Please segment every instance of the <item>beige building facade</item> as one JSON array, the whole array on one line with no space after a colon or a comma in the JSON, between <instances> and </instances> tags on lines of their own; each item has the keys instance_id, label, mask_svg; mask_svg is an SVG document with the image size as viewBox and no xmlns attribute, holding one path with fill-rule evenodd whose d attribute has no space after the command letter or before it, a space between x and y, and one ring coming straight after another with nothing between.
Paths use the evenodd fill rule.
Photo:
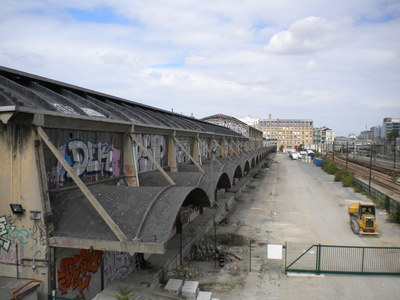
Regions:
<instances>
[{"instance_id":1,"label":"beige building facade","mask_svg":"<svg viewBox=\"0 0 400 300\"><path fill-rule=\"evenodd\" d=\"M313 144L313 121L309 119L276 119L268 118L270 119L261 120L258 127L263 133L264 138L268 140L276 140L277 149L281 149L285 151L292 149L296 149L302 145L307 148Z\"/></svg>"}]
</instances>

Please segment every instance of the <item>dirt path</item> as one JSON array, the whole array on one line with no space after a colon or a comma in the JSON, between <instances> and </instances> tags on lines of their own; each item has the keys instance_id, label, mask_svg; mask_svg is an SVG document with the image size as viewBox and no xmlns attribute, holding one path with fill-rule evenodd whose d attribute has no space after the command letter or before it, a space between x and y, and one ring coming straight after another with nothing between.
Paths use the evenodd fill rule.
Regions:
<instances>
[{"instance_id":1,"label":"dirt path","mask_svg":"<svg viewBox=\"0 0 400 300\"><path fill-rule=\"evenodd\" d=\"M348 223L347 205L355 201L369 201L364 196L355 193L350 189L342 187L340 183L333 182L333 178L314 165L290 160L283 154L277 154L269 168L264 170L262 178L253 180L242 194L237 198L238 202L236 209L229 217L226 223L218 226L218 233L236 233L247 237L255 241L251 250L251 272L249 272L250 264L250 249L249 245L226 248L242 260L236 259L221 269L214 269L213 262L203 262L195 264L205 270L205 275L201 280L203 290L213 291L213 297L232 300L239 299L354 299L398 299L400 288L398 276L373 276L343 275L303 276L289 277L284 274L284 261L266 259L266 243L288 244L288 261L302 254L310 245L317 244L363 246L400 246L400 225L387 223L384 211L378 210L378 223L381 234L379 238L361 238L353 234Z\"/></svg>"}]
</instances>

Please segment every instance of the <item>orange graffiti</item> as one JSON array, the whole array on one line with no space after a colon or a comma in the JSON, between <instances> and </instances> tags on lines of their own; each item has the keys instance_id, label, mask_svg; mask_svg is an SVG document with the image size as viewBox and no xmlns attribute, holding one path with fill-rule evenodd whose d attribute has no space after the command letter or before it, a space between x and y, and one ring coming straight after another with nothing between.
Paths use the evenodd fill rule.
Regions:
<instances>
[{"instance_id":1,"label":"orange graffiti","mask_svg":"<svg viewBox=\"0 0 400 300\"><path fill-rule=\"evenodd\" d=\"M88 287L92 276L91 274L96 273L101 264L102 260L100 251L93 251L82 249L80 253L71 258L65 258L61 260L60 264L60 268L58 271L58 284L62 295L66 294L68 289L71 288L74 290L78 288L79 292L81 292Z\"/></svg>"}]
</instances>

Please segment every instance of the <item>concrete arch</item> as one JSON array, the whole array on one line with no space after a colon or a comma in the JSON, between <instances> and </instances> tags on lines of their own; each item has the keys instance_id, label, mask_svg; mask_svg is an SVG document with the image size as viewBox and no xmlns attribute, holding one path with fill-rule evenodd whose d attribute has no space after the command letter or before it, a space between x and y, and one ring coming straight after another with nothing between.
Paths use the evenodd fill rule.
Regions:
<instances>
[{"instance_id":1,"label":"concrete arch","mask_svg":"<svg viewBox=\"0 0 400 300\"><path fill-rule=\"evenodd\" d=\"M181 208L182 207L191 205L199 207L207 207L211 206L211 202L205 191L200 188L172 186L162 193L155 202L152 207L142 226L139 238L144 238L150 236L157 236L157 242L166 242L170 235L177 216Z\"/></svg>"},{"instance_id":2,"label":"concrete arch","mask_svg":"<svg viewBox=\"0 0 400 300\"><path fill-rule=\"evenodd\" d=\"M154 242L162 244L168 240L177 215L183 205L191 205L199 207L206 207L211 206L211 200L203 189L196 187L173 186L161 187L151 187L147 186L137 187L115 186L106 184L90 185L90 191L94 194L101 205L130 241L137 239L143 242ZM93 207L77 188L73 190L59 192L53 196L51 202L55 216L54 227L54 234L60 236L73 236L84 239L86 238L116 240L115 235ZM117 194L119 201L114 201Z\"/></svg>"},{"instance_id":3,"label":"concrete arch","mask_svg":"<svg viewBox=\"0 0 400 300\"><path fill-rule=\"evenodd\" d=\"M255 160L256 159L252 158L251 163L251 168L254 168L255 166Z\"/></svg>"},{"instance_id":4,"label":"concrete arch","mask_svg":"<svg viewBox=\"0 0 400 300\"><path fill-rule=\"evenodd\" d=\"M182 202L182 206L187 206L192 205L196 207L210 207L211 203L209 198L204 190L200 188L195 188L187 195L183 203Z\"/></svg>"},{"instance_id":5,"label":"concrete arch","mask_svg":"<svg viewBox=\"0 0 400 300\"><path fill-rule=\"evenodd\" d=\"M248 161L246 161L244 167L244 176L245 176L249 173L250 169L250 165Z\"/></svg>"},{"instance_id":6,"label":"concrete arch","mask_svg":"<svg viewBox=\"0 0 400 300\"><path fill-rule=\"evenodd\" d=\"M242 168L241 169L240 165L238 165L235 170L233 177L232 185L236 185L235 184L236 179L238 179L238 180L242 178L243 177Z\"/></svg>"}]
</instances>

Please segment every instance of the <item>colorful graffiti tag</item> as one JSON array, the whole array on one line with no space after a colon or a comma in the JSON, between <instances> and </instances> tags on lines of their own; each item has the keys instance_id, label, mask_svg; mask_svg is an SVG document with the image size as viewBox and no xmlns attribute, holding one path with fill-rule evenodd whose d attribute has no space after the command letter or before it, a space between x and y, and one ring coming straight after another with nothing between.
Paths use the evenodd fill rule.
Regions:
<instances>
[{"instance_id":1,"label":"colorful graffiti tag","mask_svg":"<svg viewBox=\"0 0 400 300\"><path fill-rule=\"evenodd\" d=\"M28 244L29 240L31 236L31 229L27 230L24 226L20 229L13 225L11 221L5 216L0 216L0 249L4 249L4 250L8 251L13 243L19 242L19 244L24 245Z\"/></svg>"},{"instance_id":2,"label":"colorful graffiti tag","mask_svg":"<svg viewBox=\"0 0 400 300\"><path fill-rule=\"evenodd\" d=\"M61 260L57 276L58 280L58 287L62 295L66 294L68 293L68 289L77 290L81 292L89 286L92 275L97 272L102 263L102 259L101 252L97 250L93 251L82 249L80 253L75 255L71 257L64 258Z\"/></svg>"},{"instance_id":3,"label":"colorful graffiti tag","mask_svg":"<svg viewBox=\"0 0 400 300\"><path fill-rule=\"evenodd\" d=\"M120 176L120 150L106 143L101 142L97 143L94 143L80 139L75 138L70 140L62 147L59 150L69 164L78 176L90 177L93 176ZM50 176L50 181L56 186L62 187L67 179L70 178L64 168L58 163L56 168L53 169Z\"/></svg>"}]
</instances>

